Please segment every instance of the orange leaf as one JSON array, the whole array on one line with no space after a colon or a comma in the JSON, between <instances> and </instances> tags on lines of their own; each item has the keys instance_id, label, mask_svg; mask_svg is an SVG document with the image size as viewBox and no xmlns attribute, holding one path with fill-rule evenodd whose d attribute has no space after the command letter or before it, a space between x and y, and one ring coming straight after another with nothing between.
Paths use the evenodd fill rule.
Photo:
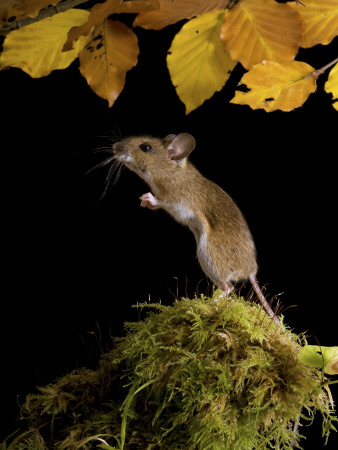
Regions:
<instances>
[{"instance_id":1,"label":"orange leaf","mask_svg":"<svg viewBox=\"0 0 338 450\"><path fill-rule=\"evenodd\" d=\"M64 45L63 51L67 51L73 48L74 42L82 35L88 35L93 26L101 25L105 19L110 15L114 13L135 13L146 10L158 8L159 0L137 0L121 2L121 0L106 0L106 2L94 5L92 9L87 22L83 25L79 27L72 27L68 34L67 40Z\"/></svg>"},{"instance_id":2,"label":"orange leaf","mask_svg":"<svg viewBox=\"0 0 338 450\"><path fill-rule=\"evenodd\" d=\"M334 37L338 35L338 4L337 0L306 0L305 3L306 7L301 7L294 4L289 5L299 12L304 21L303 39L302 46L306 48L319 44L323 44L325 45L330 43Z\"/></svg>"},{"instance_id":3,"label":"orange leaf","mask_svg":"<svg viewBox=\"0 0 338 450\"><path fill-rule=\"evenodd\" d=\"M51 5L55 6L57 4L62 0L1 0L0 11L0 20L6 21L10 18L14 18L18 20L28 16L29 17L36 17L40 11L42 9L46 8Z\"/></svg>"},{"instance_id":4,"label":"orange leaf","mask_svg":"<svg viewBox=\"0 0 338 450\"><path fill-rule=\"evenodd\" d=\"M287 4L282 4L278 3L273 0L242 0L232 9L228 11L225 16L225 21L221 30L221 39L224 43L224 47L230 54L233 60L241 62L244 67L248 69L254 65L264 60L277 61L281 62L293 60L298 51L299 46L301 42L302 26L302 22L299 14Z\"/></svg>"},{"instance_id":5,"label":"orange leaf","mask_svg":"<svg viewBox=\"0 0 338 450\"><path fill-rule=\"evenodd\" d=\"M138 15L134 21L133 26L140 26L147 29L161 29L182 19L188 19L202 14L208 12L224 9L228 6L229 0L159 0L160 8L156 10L152 11L143 12Z\"/></svg>"},{"instance_id":6,"label":"orange leaf","mask_svg":"<svg viewBox=\"0 0 338 450\"><path fill-rule=\"evenodd\" d=\"M1 0L0 5L0 24L7 21L9 18L13 17L13 15L10 10L11 8L11 2L12 4L13 0Z\"/></svg>"},{"instance_id":7,"label":"orange leaf","mask_svg":"<svg viewBox=\"0 0 338 450\"><path fill-rule=\"evenodd\" d=\"M304 62L297 61L282 63L268 61L264 61L256 65L242 77L241 83L246 85L250 92L243 92L237 91L235 96L231 101L232 103L249 105L253 109L263 109L268 112L279 109L285 111L290 111L302 105L306 100L310 94L316 90L316 82L315 77L311 74L316 70L312 67Z\"/></svg>"},{"instance_id":8,"label":"orange leaf","mask_svg":"<svg viewBox=\"0 0 338 450\"><path fill-rule=\"evenodd\" d=\"M110 108L123 89L127 71L137 64L137 60L139 52L137 37L127 26L120 22L109 20L105 20L101 25L96 28L92 41L82 51L79 56L80 62L80 72L86 79L92 90L101 97L107 99Z\"/></svg>"}]
</instances>

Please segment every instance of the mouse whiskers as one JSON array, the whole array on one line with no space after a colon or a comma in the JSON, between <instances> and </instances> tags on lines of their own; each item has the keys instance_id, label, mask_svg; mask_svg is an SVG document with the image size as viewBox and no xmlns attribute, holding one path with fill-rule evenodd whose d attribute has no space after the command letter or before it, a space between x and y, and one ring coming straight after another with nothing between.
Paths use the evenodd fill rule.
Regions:
<instances>
[{"instance_id":1,"label":"mouse whiskers","mask_svg":"<svg viewBox=\"0 0 338 450\"><path fill-rule=\"evenodd\" d=\"M115 185L120 177L121 172L124 166L121 162L117 160L115 155L114 155L111 147L103 147L95 150L95 152L100 152L112 154L88 170L85 175L87 175L95 170L100 169L104 167L109 165L109 169L107 175L105 179L105 186L103 191L99 199L102 200L105 196L110 188Z\"/></svg>"},{"instance_id":2,"label":"mouse whiskers","mask_svg":"<svg viewBox=\"0 0 338 450\"><path fill-rule=\"evenodd\" d=\"M115 157L109 159L113 160L111 165L109 168L108 173L106 177L104 190L100 197L100 200L102 200L106 194L110 187L114 186L120 178L121 172L123 170L124 166L121 162L115 159L117 157L113 156Z\"/></svg>"}]
</instances>

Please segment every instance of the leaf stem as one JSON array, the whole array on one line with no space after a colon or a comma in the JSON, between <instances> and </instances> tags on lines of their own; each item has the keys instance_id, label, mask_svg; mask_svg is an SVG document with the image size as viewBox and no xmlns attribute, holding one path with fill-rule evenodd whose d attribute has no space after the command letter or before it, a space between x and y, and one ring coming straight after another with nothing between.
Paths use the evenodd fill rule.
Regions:
<instances>
[{"instance_id":1,"label":"leaf stem","mask_svg":"<svg viewBox=\"0 0 338 450\"><path fill-rule=\"evenodd\" d=\"M322 74L329 68L333 65L337 63L338 62L338 58L336 58L336 59L332 61L326 65L321 68L314 71L304 78L317 78Z\"/></svg>"},{"instance_id":2,"label":"leaf stem","mask_svg":"<svg viewBox=\"0 0 338 450\"><path fill-rule=\"evenodd\" d=\"M11 31L21 28L30 24L52 16L61 12L63 12L76 6L83 3L88 2L88 0L66 0L56 5L48 7L41 10L37 16L33 18L27 16L22 19L11 22L6 22L0 26L0 35L5 35Z\"/></svg>"}]
</instances>

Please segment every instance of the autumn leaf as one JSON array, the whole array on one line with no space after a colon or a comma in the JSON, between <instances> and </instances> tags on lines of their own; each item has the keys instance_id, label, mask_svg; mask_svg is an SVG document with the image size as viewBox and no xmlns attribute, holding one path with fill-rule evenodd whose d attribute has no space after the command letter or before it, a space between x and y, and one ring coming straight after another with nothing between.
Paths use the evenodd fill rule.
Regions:
<instances>
[{"instance_id":1,"label":"autumn leaf","mask_svg":"<svg viewBox=\"0 0 338 450\"><path fill-rule=\"evenodd\" d=\"M168 68L178 95L186 107L186 113L191 112L224 86L237 61L250 70L242 79L247 84L248 92L237 92L232 102L248 104L253 108L263 108L267 111L278 109L288 111L301 105L316 88L316 78L334 64L335 60L317 71L303 63L294 61L300 45L310 47L318 43L329 44L338 33L338 15L337 0L306 0L306 7L292 2L281 2L274 0L172 0L102 0L93 2L89 12L75 9L43 19L47 15L55 14L56 9L46 7L60 3L57 8L71 8L72 1L52 0L0 0L0 34L6 35L0 60L0 69L9 66L19 67L35 78L47 75L53 70L66 68L80 53L80 69L94 91L112 105L123 88L127 71L136 64L139 50L136 35L120 23L106 20L112 14L127 13L137 14L133 25L153 29L159 29L184 19L189 19L174 38L167 59ZM325 87L326 91L333 94L333 106L338 110L337 67L332 70ZM27 25L31 20L20 20L28 16L37 22Z\"/></svg>"},{"instance_id":2,"label":"autumn leaf","mask_svg":"<svg viewBox=\"0 0 338 450\"><path fill-rule=\"evenodd\" d=\"M167 58L167 63L172 82L176 88L177 94L185 105L187 114L202 104L205 100L209 98L223 87L229 77L231 72L236 64L224 50L221 42L219 38L220 29L222 25L224 17L224 10L204 14L186 23L176 35L170 48Z\"/></svg>"},{"instance_id":3,"label":"autumn leaf","mask_svg":"<svg viewBox=\"0 0 338 450\"><path fill-rule=\"evenodd\" d=\"M226 13L224 24L221 30L221 39L224 43L224 47L230 54L233 60L240 61L245 68L250 69L253 65L265 60L276 61L280 62L293 60L298 51L299 46L301 42L302 24L300 15L292 8L287 4L282 4L278 3L273 0L242 0L233 8Z\"/></svg>"},{"instance_id":4,"label":"autumn leaf","mask_svg":"<svg viewBox=\"0 0 338 450\"><path fill-rule=\"evenodd\" d=\"M327 81L324 87L327 93L332 93L333 97L333 106L338 112L338 62L331 70Z\"/></svg>"},{"instance_id":5,"label":"autumn leaf","mask_svg":"<svg viewBox=\"0 0 338 450\"><path fill-rule=\"evenodd\" d=\"M19 20L27 16L32 17L36 17L41 10L51 5L55 6L57 4L63 0L6 0L5 0L1 0L0 9L0 20L6 21L11 18L11 19L16 18L14 19Z\"/></svg>"},{"instance_id":6,"label":"autumn leaf","mask_svg":"<svg viewBox=\"0 0 338 450\"><path fill-rule=\"evenodd\" d=\"M136 65L139 52L137 37L127 26L120 22L109 20L105 20L100 26L95 29L93 39L82 51L79 56L80 60L80 70L83 75L94 92L101 97L107 100L110 108L122 90L125 83L126 72Z\"/></svg>"},{"instance_id":7,"label":"autumn leaf","mask_svg":"<svg viewBox=\"0 0 338 450\"><path fill-rule=\"evenodd\" d=\"M208 12L225 9L230 1L228 0L159 0L160 8L157 10L140 13L134 21L133 26L139 26L148 29L154 29L158 30L184 19L188 19Z\"/></svg>"},{"instance_id":8,"label":"autumn leaf","mask_svg":"<svg viewBox=\"0 0 338 450\"><path fill-rule=\"evenodd\" d=\"M62 53L62 47L66 39L68 30L75 23L80 25L86 22L89 14L87 11L79 9L71 9L67 11L53 16L11 32L7 35L3 45L3 51L0 57L0 70L8 66L19 67L32 77L37 78L45 76L55 69L63 69L69 66L81 50L88 42L89 38L83 38L78 41L74 49L70 52L66 53Z\"/></svg>"},{"instance_id":9,"label":"autumn leaf","mask_svg":"<svg viewBox=\"0 0 338 450\"><path fill-rule=\"evenodd\" d=\"M68 36L63 48L63 51L68 51L72 49L74 44L81 35L88 35L93 27L102 24L105 19L110 15L114 13L137 13L141 11L155 9L159 7L159 0L137 0L121 2L121 0L105 0L107 2L95 4L92 8L87 22L81 26L74 26L69 31Z\"/></svg>"},{"instance_id":10,"label":"autumn leaf","mask_svg":"<svg viewBox=\"0 0 338 450\"><path fill-rule=\"evenodd\" d=\"M249 92L243 92L237 91L235 96L231 101L232 103L249 105L253 109L263 109L268 112L276 110L289 111L302 105L311 93L316 90L316 79L311 75L316 69L303 62L296 61L285 63L265 61L256 65L248 72L243 77L241 81L249 90Z\"/></svg>"},{"instance_id":11,"label":"autumn leaf","mask_svg":"<svg viewBox=\"0 0 338 450\"><path fill-rule=\"evenodd\" d=\"M294 3L289 5L299 12L304 22L304 27L301 46L306 48L311 47L317 44L329 44L338 33L338 4L337 0L305 0L306 7L300 7Z\"/></svg>"}]
</instances>

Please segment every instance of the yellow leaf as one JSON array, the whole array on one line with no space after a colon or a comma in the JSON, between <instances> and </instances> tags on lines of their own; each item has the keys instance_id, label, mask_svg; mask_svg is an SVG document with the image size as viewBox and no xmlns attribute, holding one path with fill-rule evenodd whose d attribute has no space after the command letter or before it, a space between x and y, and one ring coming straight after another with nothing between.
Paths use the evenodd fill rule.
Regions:
<instances>
[{"instance_id":1,"label":"yellow leaf","mask_svg":"<svg viewBox=\"0 0 338 450\"><path fill-rule=\"evenodd\" d=\"M182 19L188 19L209 12L223 9L227 7L229 0L159 0L160 8L157 10L140 13L136 18L132 26L140 26L147 29L161 29Z\"/></svg>"},{"instance_id":2,"label":"yellow leaf","mask_svg":"<svg viewBox=\"0 0 338 450\"><path fill-rule=\"evenodd\" d=\"M139 51L137 37L127 26L122 23L117 21L105 20L100 26L95 29L93 39L83 50L79 55L80 61L80 70L83 75L94 92L101 97L107 100L110 108L122 90L125 83L126 72L136 65Z\"/></svg>"},{"instance_id":3,"label":"yellow leaf","mask_svg":"<svg viewBox=\"0 0 338 450\"><path fill-rule=\"evenodd\" d=\"M221 39L224 44L224 48L229 51L233 60L240 61L245 68L249 69L254 65L264 60L276 61L280 62L285 61L292 61L297 53L301 42L302 24L301 18L299 14L287 4L282 4L278 3L273 0L242 0L233 8L226 13L224 24L221 31Z\"/></svg>"},{"instance_id":4,"label":"yellow leaf","mask_svg":"<svg viewBox=\"0 0 338 450\"><path fill-rule=\"evenodd\" d=\"M329 44L334 37L338 35L338 0L304 0L305 6L290 4L290 7L292 7L300 13L304 22L304 26L302 39L303 39L301 46L306 48L311 47L317 44Z\"/></svg>"},{"instance_id":5,"label":"yellow leaf","mask_svg":"<svg viewBox=\"0 0 338 450\"><path fill-rule=\"evenodd\" d=\"M57 14L53 16L11 32L7 35L3 45L3 51L0 57L0 69L10 66L20 68L34 78L45 76L55 69L63 69L69 66L88 41L88 38L82 38L71 52L66 53L62 53L62 46L66 39L68 30L74 23L81 24L87 20L89 14L87 11L79 9L71 9L65 12Z\"/></svg>"},{"instance_id":6,"label":"yellow leaf","mask_svg":"<svg viewBox=\"0 0 338 450\"><path fill-rule=\"evenodd\" d=\"M316 90L316 81L312 74L316 69L305 63L298 61L283 63L265 61L256 65L248 72L243 77L241 82L247 86L250 92L242 92L236 91L236 95L231 101L232 103L249 105L253 109L263 109L268 112L279 109L285 111L289 111L302 105L311 93Z\"/></svg>"},{"instance_id":7,"label":"yellow leaf","mask_svg":"<svg viewBox=\"0 0 338 450\"><path fill-rule=\"evenodd\" d=\"M73 48L74 43L83 35L88 35L93 27L102 24L105 19L110 15L116 13L137 13L141 11L155 9L159 7L159 0L140 0L126 1L122 2L121 0L107 0L103 3L95 4L92 8L87 22L81 26L75 26L70 29L68 35L67 40L64 45L63 51L68 51Z\"/></svg>"},{"instance_id":8,"label":"yellow leaf","mask_svg":"<svg viewBox=\"0 0 338 450\"><path fill-rule=\"evenodd\" d=\"M204 14L186 23L176 35L170 48L167 58L167 63L173 84L176 88L177 94L185 105L187 114L201 105L204 101L212 96L215 91L222 89L235 65L236 64L224 50L221 42L219 38L220 29L224 18L224 10Z\"/></svg>"},{"instance_id":9,"label":"yellow leaf","mask_svg":"<svg viewBox=\"0 0 338 450\"><path fill-rule=\"evenodd\" d=\"M334 102L333 101L333 106L337 111L338 109L338 62L331 70L327 81L325 84L325 88L326 92L331 93L332 93Z\"/></svg>"}]
</instances>

